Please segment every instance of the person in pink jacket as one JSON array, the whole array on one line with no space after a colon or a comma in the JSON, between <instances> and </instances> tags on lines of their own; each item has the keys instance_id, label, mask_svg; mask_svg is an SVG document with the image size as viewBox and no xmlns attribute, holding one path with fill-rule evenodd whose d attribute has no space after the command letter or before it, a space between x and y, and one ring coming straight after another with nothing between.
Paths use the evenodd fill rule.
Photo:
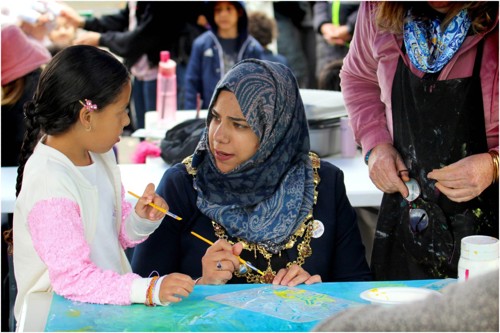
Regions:
<instances>
[{"instance_id":1,"label":"person in pink jacket","mask_svg":"<svg viewBox=\"0 0 500 333\"><path fill-rule=\"evenodd\" d=\"M498 99L499 59L498 40L498 2L423 2L364 2L360 5L356 29L341 72L341 86L356 140L362 147L372 181L384 194L379 215L372 256L372 268L375 278L385 280L457 277L457 270L461 238L474 234L490 235L498 238L498 146L499 136Z\"/></svg>"}]
</instances>

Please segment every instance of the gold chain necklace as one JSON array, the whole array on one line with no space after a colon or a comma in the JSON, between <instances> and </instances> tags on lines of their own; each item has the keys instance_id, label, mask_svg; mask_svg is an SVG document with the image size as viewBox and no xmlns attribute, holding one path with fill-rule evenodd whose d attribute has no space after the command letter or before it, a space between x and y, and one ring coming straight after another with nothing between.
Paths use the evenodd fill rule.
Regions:
<instances>
[{"instance_id":1,"label":"gold chain necklace","mask_svg":"<svg viewBox=\"0 0 500 333\"><path fill-rule=\"evenodd\" d=\"M295 233L290 238L283 249L292 249L297 242L297 239L302 238L301 242L297 244L297 250L298 256L296 260L287 263L287 268L294 264L302 266L307 258L312 255L312 250L310 246L314 222L313 215L311 210ZM254 257L257 258L257 251L267 260L267 267L263 275L259 275L248 269L245 273L233 272L237 277L241 277L245 276L248 283L271 283L278 272L272 270L271 261L273 254L267 251L263 246L256 243L251 243L237 237L237 241L243 244L243 250L254 252ZM309 155L312 163L314 188L314 205L316 204L318 195L317 187L320 182L320 178L318 172L320 165L320 158L316 154L311 152ZM231 242L223 227L213 220L212 223L215 233L219 239L224 239L233 244L236 242ZM183 162L189 174L195 177L197 170L191 166L192 156L188 156ZM276 255L281 256L281 251Z\"/></svg>"},{"instance_id":2,"label":"gold chain necklace","mask_svg":"<svg viewBox=\"0 0 500 333\"><path fill-rule=\"evenodd\" d=\"M313 217L311 211L308 215L297 231L293 234L285 245L284 249L290 249L294 247L297 242L297 239L302 237L302 241L297 246L298 256L296 260L287 263L287 268L294 264L302 266L306 258L312 255L312 251L310 244L313 228ZM243 244L243 250L254 252L254 257L257 258L257 251L267 260L267 267L263 275L256 274L252 270L248 270L244 273L241 274L235 270L234 274L238 277L246 277L247 282L252 283L272 283L273 280L277 273L271 266L271 258L275 255L267 251L263 246L256 243L251 243L237 237L237 241ZM235 242L230 241L223 227L216 222L212 221L215 233L218 238L227 240L230 244L234 244ZM281 256L281 250L277 255Z\"/></svg>"}]
</instances>

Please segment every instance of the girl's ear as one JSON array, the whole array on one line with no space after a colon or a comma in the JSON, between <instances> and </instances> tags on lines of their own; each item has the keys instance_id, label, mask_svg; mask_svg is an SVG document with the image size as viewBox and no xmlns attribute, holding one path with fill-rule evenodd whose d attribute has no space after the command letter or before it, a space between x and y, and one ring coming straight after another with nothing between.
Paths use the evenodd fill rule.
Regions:
<instances>
[{"instance_id":1,"label":"girl's ear","mask_svg":"<svg viewBox=\"0 0 500 333\"><path fill-rule=\"evenodd\" d=\"M81 125L86 129L91 128L91 125L92 111L89 111L86 107L82 107L79 112L79 120Z\"/></svg>"}]
</instances>

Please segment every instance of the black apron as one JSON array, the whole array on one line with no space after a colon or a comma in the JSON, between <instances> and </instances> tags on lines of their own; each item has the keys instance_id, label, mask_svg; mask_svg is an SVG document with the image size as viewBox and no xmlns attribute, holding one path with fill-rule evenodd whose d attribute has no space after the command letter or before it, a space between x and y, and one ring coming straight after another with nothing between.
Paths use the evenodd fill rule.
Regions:
<instances>
[{"instance_id":1,"label":"black apron","mask_svg":"<svg viewBox=\"0 0 500 333\"><path fill-rule=\"evenodd\" d=\"M399 59L392 90L392 100L394 139L394 146L401 155L409 171L410 177L416 179L421 189L421 196L410 204L399 193L384 194L379 214L372 256L372 270L376 280L395 280L457 277L457 271L461 238L470 235L488 235L498 238L498 184L491 185L478 197L464 203L457 203L450 200L435 187L435 181L425 177L429 172L453 163L467 156L488 151L486 136L480 75L483 41L478 46L472 77L440 81L436 81L439 73L425 76L421 79L413 74L405 65L401 56ZM428 227L420 231L410 228L409 213L411 208L419 208L424 210L428 217Z\"/></svg>"}]
</instances>

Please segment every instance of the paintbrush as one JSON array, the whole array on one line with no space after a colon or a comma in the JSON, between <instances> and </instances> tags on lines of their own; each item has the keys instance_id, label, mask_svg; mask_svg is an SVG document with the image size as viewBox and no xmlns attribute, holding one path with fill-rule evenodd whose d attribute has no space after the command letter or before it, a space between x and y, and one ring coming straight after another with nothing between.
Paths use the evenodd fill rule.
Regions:
<instances>
[{"instance_id":1,"label":"paintbrush","mask_svg":"<svg viewBox=\"0 0 500 333\"><path fill-rule=\"evenodd\" d=\"M263 272L258 269L248 262L237 256L237 257L240 262L241 263L249 267L253 270L257 272L263 276L264 274ZM203 241L210 245L213 245L214 243L200 235L193 231L191 231L191 234Z\"/></svg>"},{"instance_id":2,"label":"paintbrush","mask_svg":"<svg viewBox=\"0 0 500 333\"><path fill-rule=\"evenodd\" d=\"M174 214L155 204L151 202L148 205L154 208L171 217L177 220L182 220L182 218ZM127 192L138 199L142 198L140 196L130 191Z\"/></svg>"}]
</instances>

